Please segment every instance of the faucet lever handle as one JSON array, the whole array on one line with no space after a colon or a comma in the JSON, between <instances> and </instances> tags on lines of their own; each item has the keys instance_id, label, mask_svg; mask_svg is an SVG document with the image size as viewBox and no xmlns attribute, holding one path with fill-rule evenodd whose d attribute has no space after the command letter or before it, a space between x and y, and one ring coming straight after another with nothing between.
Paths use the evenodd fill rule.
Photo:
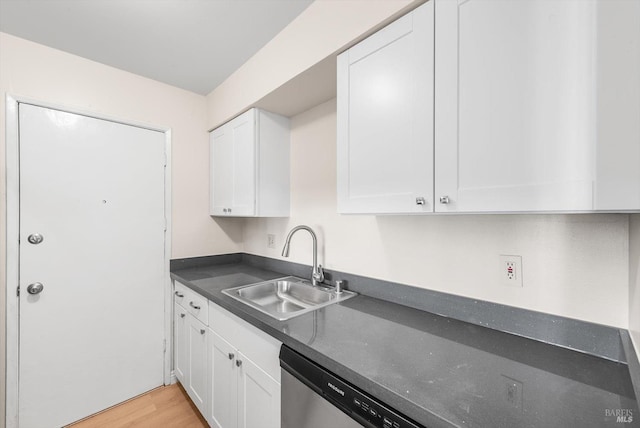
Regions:
<instances>
[{"instance_id":1,"label":"faucet lever handle","mask_svg":"<svg viewBox=\"0 0 640 428\"><path fill-rule=\"evenodd\" d=\"M336 280L335 283L335 294L341 294L344 290L344 282L346 281L340 280Z\"/></svg>"},{"instance_id":2,"label":"faucet lever handle","mask_svg":"<svg viewBox=\"0 0 640 428\"><path fill-rule=\"evenodd\" d=\"M325 279L323 269L321 264L317 265L317 270L312 273L313 278L317 284L321 284L324 280Z\"/></svg>"}]
</instances>

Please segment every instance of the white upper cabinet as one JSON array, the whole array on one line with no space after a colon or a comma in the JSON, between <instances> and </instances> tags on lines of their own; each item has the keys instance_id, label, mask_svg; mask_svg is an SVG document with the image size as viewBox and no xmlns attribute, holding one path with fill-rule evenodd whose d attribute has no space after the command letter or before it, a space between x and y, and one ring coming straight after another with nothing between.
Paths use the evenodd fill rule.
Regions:
<instances>
[{"instance_id":1,"label":"white upper cabinet","mask_svg":"<svg viewBox=\"0 0 640 428\"><path fill-rule=\"evenodd\" d=\"M345 213L419 213L433 210L433 63L434 57L433 2L429 2L391 24L338 56L337 95L337 136L338 212Z\"/></svg>"},{"instance_id":2,"label":"white upper cabinet","mask_svg":"<svg viewBox=\"0 0 640 428\"><path fill-rule=\"evenodd\" d=\"M211 132L210 137L211 174L210 193L210 215L217 216L258 217L285 217L289 215L290 172L289 161L289 148L290 142L288 118L254 108L246 112Z\"/></svg>"},{"instance_id":3,"label":"white upper cabinet","mask_svg":"<svg viewBox=\"0 0 640 428\"><path fill-rule=\"evenodd\" d=\"M640 26L637 3L613 0L432 0L342 54L338 59L338 204L340 212L379 213L452 212L579 212L640 210L640 80ZM415 206L417 197L425 197L425 205ZM420 43L420 53L412 49Z\"/></svg>"},{"instance_id":4,"label":"white upper cabinet","mask_svg":"<svg viewBox=\"0 0 640 428\"><path fill-rule=\"evenodd\" d=\"M599 98L610 84L602 79L602 61L617 61L615 50L619 50L620 60L626 54L598 35L615 32L612 28L603 28L598 19L605 2L578 0L552 1L529 0L507 1L485 0L437 0L435 78L435 198L448 198L448 204L436 202L436 212L580 211L640 209L640 141L615 142L599 130L603 112ZM608 165L603 161L618 158L619 162ZM609 112L620 106L608 105ZM629 83L639 84L636 76ZM625 158L636 159L631 164Z\"/></svg>"}]
</instances>

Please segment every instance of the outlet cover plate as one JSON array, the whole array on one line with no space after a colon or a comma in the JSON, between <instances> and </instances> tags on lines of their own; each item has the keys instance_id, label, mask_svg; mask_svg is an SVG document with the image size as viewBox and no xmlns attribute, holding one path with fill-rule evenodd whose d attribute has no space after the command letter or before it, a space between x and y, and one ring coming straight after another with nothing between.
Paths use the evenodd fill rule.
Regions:
<instances>
[{"instance_id":1,"label":"outlet cover plate","mask_svg":"<svg viewBox=\"0 0 640 428\"><path fill-rule=\"evenodd\" d=\"M523 410L523 383L520 381L501 374L502 380L504 383L504 396L506 403L516 409Z\"/></svg>"},{"instance_id":2,"label":"outlet cover plate","mask_svg":"<svg viewBox=\"0 0 640 428\"><path fill-rule=\"evenodd\" d=\"M499 272L502 284L507 286L518 287L523 287L522 262L522 257L518 255L499 255Z\"/></svg>"},{"instance_id":3,"label":"outlet cover plate","mask_svg":"<svg viewBox=\"0 0 640 428\"><path fill-rule=\"evenodd\" d=\"M267 248L275 249L275 234L267 234Z\"/></svg>"}]
</instances>

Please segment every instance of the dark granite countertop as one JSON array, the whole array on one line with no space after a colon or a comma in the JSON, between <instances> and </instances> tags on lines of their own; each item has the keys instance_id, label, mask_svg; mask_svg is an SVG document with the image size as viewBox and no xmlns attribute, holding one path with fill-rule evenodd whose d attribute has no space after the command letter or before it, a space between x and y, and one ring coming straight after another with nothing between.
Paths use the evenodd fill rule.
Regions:
<instances>
[{"instance_id":1,"label":"dark granite countertop","mask_svg":"<svg viewBox=\"0 0 640 428\"><path fill-rule=\"evenodd\" d=\"M286 321L277 321L221 293L223 289L288 275L236 262L203 266L186 264L172 265L172 278L191 288L209 299L416 421L429 427L607 427L640 427L640 413L627 365L467 323L362 295ZM628 423L616 422L622 411L633 419Z\"/></svg>"}]
</instances>

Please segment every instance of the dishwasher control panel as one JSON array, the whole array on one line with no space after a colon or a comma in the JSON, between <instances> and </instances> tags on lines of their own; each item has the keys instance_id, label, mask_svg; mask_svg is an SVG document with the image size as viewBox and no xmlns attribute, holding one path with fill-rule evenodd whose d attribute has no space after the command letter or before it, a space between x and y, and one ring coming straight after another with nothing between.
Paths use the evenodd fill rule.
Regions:
<instances>
[{"instance_id":1,"label":"dishwasher control panel","mask_svg":"<svg viewBox=\"0 0 640 428\"><path fill-rule=\"evenodd\" d=\"M420 426L409 420L371 397L362 393L331 374L327 373L323 375L326 387L322 389L325 397L339 406L345 408L350 412L352 417L365 426L372 428L420 428Z\"/></svg>"}]
</instances>

